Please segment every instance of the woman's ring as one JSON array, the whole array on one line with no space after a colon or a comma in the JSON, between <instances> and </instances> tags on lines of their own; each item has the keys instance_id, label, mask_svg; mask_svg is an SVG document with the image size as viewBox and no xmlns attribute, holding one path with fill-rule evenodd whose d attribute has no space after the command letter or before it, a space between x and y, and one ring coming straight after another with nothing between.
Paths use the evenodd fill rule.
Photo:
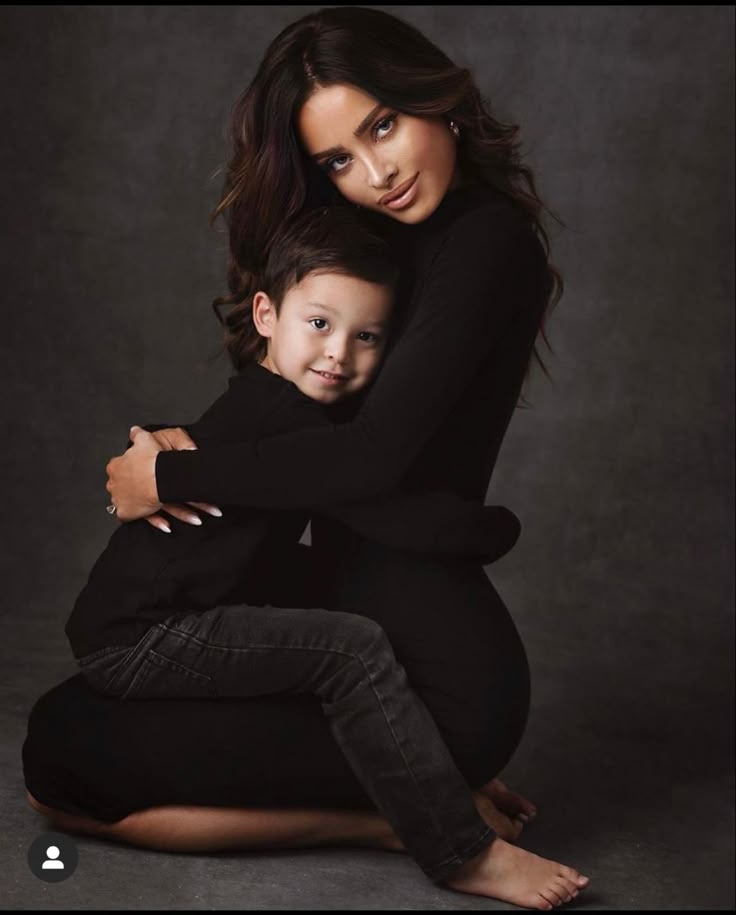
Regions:
<instances>
[{"instance_id":1,"label":"woman's ring","mask_svg":"<svg viewBox=\"0 0 736 915\"><path fill-rule=\"evenodd\" d=\"M109 514L114 515L116 511L116 507L114 504L110 504L106 506L106 510Z\"/></svg>"}]
</instances>

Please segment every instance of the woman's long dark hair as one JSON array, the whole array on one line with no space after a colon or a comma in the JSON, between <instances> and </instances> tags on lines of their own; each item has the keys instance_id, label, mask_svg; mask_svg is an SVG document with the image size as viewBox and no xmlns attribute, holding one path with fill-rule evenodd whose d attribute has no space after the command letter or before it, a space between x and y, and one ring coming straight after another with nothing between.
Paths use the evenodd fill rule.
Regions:
<instances>
[{"instance_id":1,"label":"woman's long dark hair","mask_svg":"<svg viewBox=\"0 0 736 915\"><path fill-rule=\"evenodd\" d=\"M444 116L459 126L458 163L462 175L472 183L480 182L492 185L528 214L549 258L549 240L540 218L544 206L536 192L532 169L523 163L518 125L501 123L490 114L468 68L459 67L417 29L401 19L377 9L353 6L319 9L284 28L269 45L252 82L233 107L229 130L234 149L228 164L220 202L210 216L210 227L221 213L229 230L230 254L227 278L229 294L217 297L211 305L231 340L247 325L251 296L257 290L267 253L280 227L307 208L324 205L350 205L303 149L295 122L299 110L317 88L349 83L386 105L413 116ZM563 284L560 272L549 261L550 297L540 319L541 334L551 351L544 327L545 315L562 297ZM535 347L533 353L546 375L550 376ZM224 320L220 313L221 306L232 306Z\"/></svg>"}]
</instances>

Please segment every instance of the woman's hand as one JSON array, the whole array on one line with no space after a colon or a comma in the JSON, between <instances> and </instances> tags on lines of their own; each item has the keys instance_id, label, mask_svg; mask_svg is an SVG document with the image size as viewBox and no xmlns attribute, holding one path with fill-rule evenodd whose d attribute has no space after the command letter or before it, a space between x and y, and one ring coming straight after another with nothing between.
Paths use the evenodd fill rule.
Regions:
<instances>
[{"instance_id":1,"label":"woman's hand","mask_svg":"<svg viewBox=\"0 0 736 915\"><path fill-rule=\"evenodd\" d=\"M111 459L107 466L108 480L106 487L116 507L116 515L120 521L135 520L144 517L148 523L160 530L171 532L166 518L158 512L162 509L185 523L202 524L199 516L180 505L159 502L155 478L155 456L162 450L194 450L197 446L185 430L180 428L169 428L150 433L138 426L132 426L130 432L130 438L133 444L123 455ZM187 504L213 515L221 516L221 511L215 506L205 503L191 502Z\"/></svg>"},{"instance_id":2,"label":"woman's hand","mask_svg":"<svg viewBox=\"0 0 736 915\"><path fill-rule=\"evenodd\" d=\"M171 427L150 433L161 447L161 450L196 450L197 446L185 429L178 427ZM163 503L162 508L170 515L184 522L196 525L201 525L201 519L197 514L187 510L184 506L174 503ZM160 530L170 533L171 529L165 516L159 513L155 513L144 518L148 523ZM222 517L222 512L218 507L206 503L194 502L187 502L187 504L216 517Z\"/></svg>"}]
</instances>

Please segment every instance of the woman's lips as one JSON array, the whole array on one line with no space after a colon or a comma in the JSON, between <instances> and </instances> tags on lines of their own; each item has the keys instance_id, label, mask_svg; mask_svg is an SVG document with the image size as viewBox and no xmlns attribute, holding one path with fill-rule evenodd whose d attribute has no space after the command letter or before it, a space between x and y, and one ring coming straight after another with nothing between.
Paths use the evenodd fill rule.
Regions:
<instances>
[{"instance_id":1,"label":"woman's lips","mask_svg":"<svg viewBox=\"0 0 736 915\"><path fill-rule=\"evenodd\" d=\"M402 209L414 202L417 193L418 177L418 172L408 189L399 197L384 202L383 205L392 209Z\"/></svg>"}]
</instances>

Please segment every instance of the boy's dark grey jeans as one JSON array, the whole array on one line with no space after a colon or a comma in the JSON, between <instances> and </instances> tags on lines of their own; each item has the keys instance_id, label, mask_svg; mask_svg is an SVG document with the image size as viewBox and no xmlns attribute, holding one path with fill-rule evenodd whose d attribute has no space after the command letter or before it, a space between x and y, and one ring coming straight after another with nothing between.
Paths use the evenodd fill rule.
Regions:
<instances>
[{"instance_id":1,"label":"boy's dark grey jeans","mask_svg":"<svg viewBox=\"0 0 736 915\"><path fill-rule=\"evenodd\" d=\"M150 628L135 647L110 646L79 659L80 668L94 690L120 699L249 697L282 692L311 693L318 696L334 737L358 779L420 867L434 882L440 883L497 837L479 814L466 779L460 774L426 706L412 689L381 625L366 617L341 611L237 604L186 615L175 614Z\"/></svg>"}]
</instances>

